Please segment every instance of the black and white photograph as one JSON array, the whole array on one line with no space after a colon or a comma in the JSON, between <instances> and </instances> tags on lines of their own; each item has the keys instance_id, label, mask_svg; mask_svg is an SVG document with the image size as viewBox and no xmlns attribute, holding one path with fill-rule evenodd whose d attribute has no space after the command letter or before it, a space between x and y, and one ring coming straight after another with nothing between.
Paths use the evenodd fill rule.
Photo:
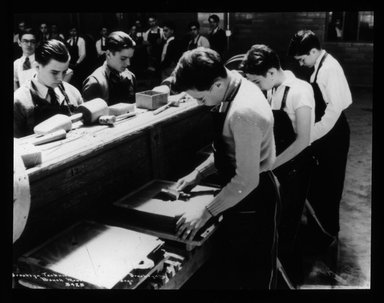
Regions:
<instances>
[{"instance_id":1,"label":"black and white photograph","mask_svg":"<svg viewBox=\"0 0 384 303\"><path fill-rule=\"evenodd\" d=\"M312 10L280 11L276 5L276 11L210 10L171 11L110 8L104 12L80 11L13 13L12 55L13 111L13 225L11 292L39 290L40 294L53 289L76 290L245 290L297 292L311 290L371 290L374 283L372 273L372 137L374 30L376 13L372 10Z\"/></svg>"}]
</instances>

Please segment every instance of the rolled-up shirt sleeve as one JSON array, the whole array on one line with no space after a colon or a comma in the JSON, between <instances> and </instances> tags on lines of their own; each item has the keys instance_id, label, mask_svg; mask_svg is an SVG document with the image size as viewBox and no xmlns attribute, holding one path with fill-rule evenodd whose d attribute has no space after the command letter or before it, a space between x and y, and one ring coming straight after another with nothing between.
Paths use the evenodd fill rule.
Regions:
<instances>
[{"instance_id":1,"label":"rolled-up shirt sleeve","mask_svg":"<svg viewBox=\"0 0 384 303\"><path fill-rule=\"evenodd\" d=\"M233 134L235 147L236 174L230 181L220 192L207 207L210 213L215 216L231 207L233 207L246 197L249 193L257 187L259 183L261 142L263 138L262 128L258 125L256 118L245 118L241 115L235 114L230 124L230 127Z\"/></svg>"}]
</instances>

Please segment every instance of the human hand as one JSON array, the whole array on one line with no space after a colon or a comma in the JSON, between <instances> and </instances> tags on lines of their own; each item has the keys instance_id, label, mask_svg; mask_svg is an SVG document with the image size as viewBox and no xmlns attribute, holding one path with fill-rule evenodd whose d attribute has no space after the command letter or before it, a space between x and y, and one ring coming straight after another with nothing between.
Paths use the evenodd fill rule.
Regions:
<instances>
[{"instance_id":1,"label":"human hand","mask_svg":"<svg viewBox=\"0 0 384 303\"><path fill-rule=\"evenodd\" d=\"M178 220L176 224L176 236L183 240L189 239L187 240L193 240L196 234L207 222L212 216L208 211L205 206L205 204L199 203L191 203L187 202L189 203L185 211Z\"/></svg>"},{"instance_id":2,"label":"human hand","mask_svg":"<svg viewBox=\"0 0 384 303\"><path fill-rule=\"evenodd\" d=\"M152 91L161 92L161 93L165 93L169 94L170 92L170 88L166 85L159 85L161 86L157 86L152 89Z\"/></svg>"},{"instance_id":3,"label":"human hand","mask_svg":"<svg viewBox=\"0 0 384 303\"><path fill-rule=\"evenodd\" d=\"M188 189L187 190L193 187L199 183L201 179L201 177L198 171L196 169L189 174L179 179L175 185L175 189L178 191L183 191L184 189Z\"/></svg>"}]
</instances>

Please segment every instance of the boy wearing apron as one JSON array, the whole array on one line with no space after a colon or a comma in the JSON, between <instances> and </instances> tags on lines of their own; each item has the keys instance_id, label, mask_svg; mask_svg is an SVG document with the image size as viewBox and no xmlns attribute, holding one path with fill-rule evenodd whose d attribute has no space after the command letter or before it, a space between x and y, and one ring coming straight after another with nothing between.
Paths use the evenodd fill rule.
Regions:
<instances>
[{"instance_id":1,"label":"boy wearing apron","mask_svg":"<svg viewBox=\"0 0 384 303\"><path fill-rule=\"evenodd\" d=\"M36 48L35 57L37 72L32 79L28 81L14 92L14 137L21 137L33 134L33 130L34 126L56 114L60 114L71 115L74 111L83 101L80 93L73 85L62 81L68 69L70 57L69 53L64 43L58 40L49 40Z\"/></svg>"},{"instance_id":2,"label":"boy wearing apron","mask_svg":"<svg viewBox=\"0 0 384 303\"><path fill-rule=\"evenodd\" d=\"M206 207L193 207L182 214L177 223L177 235L184 239L192 239L198 230L212 217L224 215L216 236L219 240L213 256L208 263L212 270L208 283L211 288L230 289L271 289L275 287L277 238L276 223L278 207L277 181L271 171L275 158L275 146L273 134L273 114L267 101L259 88L244 78L237 72L226 69L217 51L201 47L184 53L172 75L162 84L168 84L173 91L184 91L193 97L201 104L212 108L214 132L213 148L214 152L211 156L188 175L178 180L176 189L181 190L195 185L207 176L217 171L222 188L211 203Z\"/></svg>"},{"instance_id":3,"label":"boy wearing apron","mask_svg":"<svg viewBox=\"0 0 384 303\"><path fill-rule=\"evenodd\" d=\"M309 147L311 143L311 136L315 119L315 103L313 90L310 84L296 77L291 71L282 69L278 55L266 45L254 45L247 53L241 65L242 70L248 79L258 85L262 90L267 92L268 100L272 108L275 120L274 131L277 157L273 167L275 173L281 185L282 211L278 226L279 236L279 258L286 271L294 284L299 284L300 275L300 259L295 255L297 237L300 226L301 216L303 211L312 172L315 162Z\"/></svg>"},{"instance_id":4,"label":"boy wearing apron","mask_svg":"<svg viewBox=\"0 0 384 303\"><path fill-rule=\"evenodd\" d=\"M340 229L339 220L339 207L342 196L350 138L350 130L344 111L352 102L351 92L342 68L337 60L323 49L317 36L311 30L300 30L294 35L289 46L288 54L298 61L301 66L314 68L310 81L314 91L316 105L312 149L319 163L312 178L308 199L316 213L325 230L337 240L338 233ZM318 240L316 244L321 252L328 248L329 244Z\"/></svg>"}]
</instances>

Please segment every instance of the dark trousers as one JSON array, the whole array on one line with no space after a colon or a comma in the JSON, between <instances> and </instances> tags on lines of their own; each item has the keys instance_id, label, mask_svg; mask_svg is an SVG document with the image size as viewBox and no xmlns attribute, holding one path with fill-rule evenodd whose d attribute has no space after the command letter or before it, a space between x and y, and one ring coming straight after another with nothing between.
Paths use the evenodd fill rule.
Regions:
<instances>
[{"instance_id":1,"label":"dark trousers","mask_svg":"<svg viewBox=\"0 0 384 303\"><path fill-rule=\"evenodd\" d=\"M314 154L318 160L319 164L315 169L309 190L308 199L325 230L332 235L336 236L340 230L339 221L339 210L344 184L346 166L350 140L350 129L344 113L342 113L336 124L330 132L312 144L312 149Z\"/></svg>"},{"instance_id":2,"label":"dark trousers","mask_svg":"<svg viewBox=\"0 0 384 303\"><path fill-rule=\"evenodd\" d=\"M272 173L261 173L259 186L236 206L224 212L224 218L215 235L215 247L211 258L194 279L193 285L186 286L190 288L211 289L266 289L275 288L276 270L277 243L276 220L278 208L277 201L277 187L271 178Z\"/></svg>"},{"instance_id":3,"label":"dark trousers","mask_svg":"<svg viewBox=\"0 0 384 303\"><path fill-rule=\"evenodd\" d=\"M278 257L283 266L293 283L298 283L302 277L302 266L301 253L298 246L298 239L301 223L301 219L310 184L313 171L316 165L316 161L309 148L308 148L298 155L291 161L275 170L279 181L282 205L280 215L278 222L278 232L279 236Z\"/></svg>"}]
</instances>

